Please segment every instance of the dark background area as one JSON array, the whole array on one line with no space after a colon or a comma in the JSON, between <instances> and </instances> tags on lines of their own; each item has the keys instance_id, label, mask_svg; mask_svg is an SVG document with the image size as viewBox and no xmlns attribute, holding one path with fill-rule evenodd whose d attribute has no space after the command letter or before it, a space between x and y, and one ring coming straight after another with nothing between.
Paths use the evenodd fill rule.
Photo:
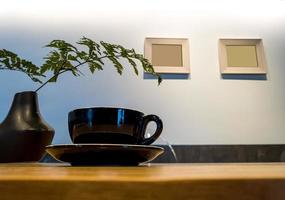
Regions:
<instances>
[{"instance_id":1,"label":"dark background area","mask_svg":"<svg viewBox=\"0 0 285 200\"><path fill-rule=\"evenodd\" d=\"M171 145L176 155L176 160L171 150L170 146L163 145L158 145L165 149L164 153L151 162L156 163L202 163L237 162L285 162L285 145L281 144L279 145ZM50 156L46 155L42 158L41 162L58 162Z\"/></svg>"}]
</instances>

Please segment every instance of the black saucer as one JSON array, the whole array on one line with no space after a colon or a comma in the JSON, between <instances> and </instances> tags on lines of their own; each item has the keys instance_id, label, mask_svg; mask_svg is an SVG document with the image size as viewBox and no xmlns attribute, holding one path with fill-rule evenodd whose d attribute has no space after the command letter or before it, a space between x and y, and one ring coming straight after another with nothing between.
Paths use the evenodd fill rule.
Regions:
<instances>
[{"instance_id":1,"label":"black saucer","mask_svg":"<svg viewBox=\"0 0 285 200\"><path fill-rule=\"evenodd\" d=\"M73 165L138 165L145 162L151 161L164 152L164 149L160 147L147 145L139 145L117 144L65 144L61 145L50 145L46 147L46 151L53 157L58 160L63 162L67 162Z\"/></svg>"}]
</instances>

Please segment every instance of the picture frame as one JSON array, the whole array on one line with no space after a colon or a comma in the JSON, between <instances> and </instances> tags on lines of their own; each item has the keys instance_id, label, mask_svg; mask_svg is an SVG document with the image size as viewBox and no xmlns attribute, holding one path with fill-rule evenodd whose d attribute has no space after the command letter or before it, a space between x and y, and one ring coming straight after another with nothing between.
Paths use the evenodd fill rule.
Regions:
<instances>
[{"instance_id":1,"label":"picture frame","mask_svg":"<svg viewBox=\"0 0 285 200\"><path fill-rule=\"evenodd\" d=\"M144 56L150 61L153 66L156 73L162 73L170 74L168 73L179 74L189 74L190 72L189 46L189 42L187 38L153 38L147 37L145 39L144 52Z\"/></svg>"},{"instance_id":2,"label":"picture frame","mask_svg":"<svg viewBox=\"0 0 285 200\"><path fill-rule=\"evenodd\" d=\"M219 39L219 54L220 70L221 74L267 74L267 69L264 50L262 39Z\"/></svg>"}]
</instances>

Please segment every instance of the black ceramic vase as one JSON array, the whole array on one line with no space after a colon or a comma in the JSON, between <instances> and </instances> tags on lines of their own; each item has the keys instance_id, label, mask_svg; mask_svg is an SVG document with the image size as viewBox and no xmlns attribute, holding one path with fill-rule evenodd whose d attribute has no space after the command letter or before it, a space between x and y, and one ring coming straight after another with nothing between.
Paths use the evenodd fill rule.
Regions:
<instances>
[{"instance_id":1,"label":"black ceramic vase","mask_svg":"<svg viewBox=\"0 0 285 200\"><path fill-rule=\"evenodd\" d=\"M54 134L54 129L45 122L42 117L39 110L38 102L37 93L28 91L26 92L16 93L14 97L12 105L8 114L4 120L0 125L0 162L20 162L35 161L39 161L45 152L45 146L51 144Z\"/></svg>"}]
</instances>

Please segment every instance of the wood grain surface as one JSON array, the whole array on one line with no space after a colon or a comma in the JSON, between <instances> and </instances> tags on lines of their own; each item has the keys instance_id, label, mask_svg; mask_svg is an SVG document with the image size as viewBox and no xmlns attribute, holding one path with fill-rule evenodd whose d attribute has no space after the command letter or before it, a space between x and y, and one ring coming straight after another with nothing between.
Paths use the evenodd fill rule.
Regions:
<instances>
[{"instance_id":1,"label":"wood grain surface","mask_svg":"<svg viewBox=\"0 0 285 200\"><path fill-rule=\"evenodd\" d=\"M199 199L229 199L233 200L237 199L242 200L264 199L281 200L285 200L285 164L281 163L253 164L180 164L148 165L136 167L72 167L64 164L16 163L14 164L0 164L0 200L13 199L27 199L31 200L38 199L76 199L80 200L95 199Z\"/></svg>"}]
</instances>

